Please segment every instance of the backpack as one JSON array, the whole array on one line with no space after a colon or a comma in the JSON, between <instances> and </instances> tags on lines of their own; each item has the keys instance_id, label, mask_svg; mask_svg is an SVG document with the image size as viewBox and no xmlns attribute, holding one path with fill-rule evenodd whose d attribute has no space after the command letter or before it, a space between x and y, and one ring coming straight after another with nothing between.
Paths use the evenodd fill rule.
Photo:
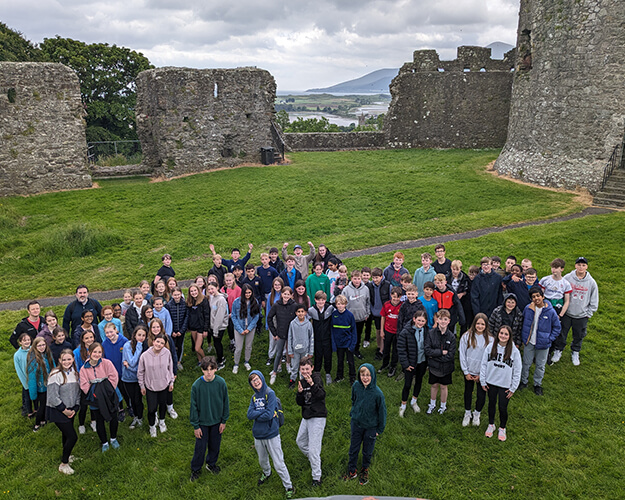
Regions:
<instances>
[{"instance_id":1,"label":"backpack","mask_svg":"<svg viewBox=\"0 0 625 500\"><path fill-rule=\"evenodd\" d=\"M274 413L274 418L277 418L278 420L279 427L282 427L285 421L284 413L281 402L280 397L279 399L276 395L276 409ZM267 400L268 398L267 394L265 394L265 399ZM256 396L254 396L254 400L256 400Z\"/></svg>"}]
</instances>

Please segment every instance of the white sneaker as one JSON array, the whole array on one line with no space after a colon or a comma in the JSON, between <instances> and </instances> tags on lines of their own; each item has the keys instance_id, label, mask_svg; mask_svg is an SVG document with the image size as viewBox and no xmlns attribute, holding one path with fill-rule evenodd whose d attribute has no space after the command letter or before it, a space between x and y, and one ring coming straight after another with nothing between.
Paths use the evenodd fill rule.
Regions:
<instances>
[{"instance_id":1,"label":"white sneaker","mask_svg":"<svg viewBox=\"0 0 625 500\"><path fill-rule=\"evenodd\" d=\"M211 343L208 347L206 353L207 351L207 354L211 353L213 351L213 347Z\"/></svg>"},{"instance_id":2,"label":"white sneaker","mask_svg":"<svg viewBox=\"0 0 625 500\"><path fill-rule=\"evenodd\" d=\"M465 411L465 413L462 422L462 426L465 427L469 426L471 422L471 419L472 415L470 409L469 411Z\"/></svg>"},{"instance_id":3,"label":"white sneaker","mask_svg":"<svg viewBox=\"0 0 625 500\"><path fill-rule=\"evenodd\" d=\"M251 366L247 361L246 363L245 361L244 366L247 371L250 371L251 370Z\"/></svg>"},{"instance_id":4,"label":"white sneaker","mask_svg":"<svg viewBox=\"0 0 625 500\"><path fill-rule=\"evenodd\" d=\"M433 405L429 404L427 409L426 412L427 415L431 415L434 411L436 407L437 406Z\"/></svg>"},{"instance_id":5,"label":"white sneaker","mask_svg":"<svg viewBox=\"0 0 625 500\"><path fill-rule=\"evenodd\" d=\"M167 427L164 419L158 421L158 424L160 432L163 433L167 431Z\"/></svg>"},{"instance_id":6,"label":"white sneaker","mask_svg":"<svg viewBox=\"0 0 625 500\"><path fill-rule=\"evenodd\" d=\"M363 340L363 348L368 348L370 346L370 342L365 340L364 342Z\"/></svg>"},{"instance_id":7,"label":"white sneaker","mask_svg":"<svg viewBox=\"0 0 625 500\"><path fill-rule=\"evenodd\" d=\"M439 406L438 413L442 415L446 410L446 405L445 407L441 406L440 408Z\"/></svg>"},{"instance_id":8,"label":"white sneaker","mask_svg":"<svg viewBox=\"0 0 625 500\"><path fill-rule=\"evenodd\" d=\"M405 406L401 406L399 409L399 417L403 418L406 408Z\"/></svg>"},{"instance_id":9,"label":"white sneaker","mask_svg":"<svg viewBox=\"0 0 625 500\"><path fill-rule=\"evenodd\" d=\"M571 356L573 365L575 366L579 366L580 364L579 352L572 352Z\"/></svg>"},{"instance_id":10,"label":"white sneaker","mask_svg":"<svg viewBox=\"0 0 625 500\"><path fill-rule=\"evenodd\" d=\"M137 427L138 421L139 419L136 417L134 417L132 422L129 427L129 429L133 430L134 429Z\"/></svg>"},{"instance_id":11,"label":"white sneaker","mask_svg":"<svg viewBox=\"0 0 625 500\"><path fill-rule=\"evenodd\" d=\"M562 351L558 350L554 350L551 359L552 363L556 363L559 361L560 361L562 355Z\"/></svg>"},{"instance_id":12,"label":"white sneaker","mask_svg":"<svg viewBox=\"0 0 625 500\"><path fill-rule=\"evenodd\" d=\"M421 410L417 403L417 401L415 401L411 403L411 406L413 410L415 413L419 413Z\"/></svg>"},{"instance_id":13,"label":"white sneaker","mask_svg":"<svg viewBox=\"0 0 625 500\"><path fill-rule=\"evenodd\" d=\"M473 414L473 420L472 422L473 426L479 426L480 424L480 416L481 416L480 412L474 411Z\"/></svg>"},{"instance_id":14,"label":"white sneaker","mask_svg":"<svg viewBox=\"0 0 625 500\"><path fill-rule=\"evenodd\" d=\"M238 369L239 369L238 365L234 365L232 371L233 374L238 374Z\"/></svg>"},{"instance_id":15,"label":"white sneaker","mask_svg":"<svg viewBox=\"0 0 625 500\"><path fill-rule=\"evenodd\" d=\"M150 426L149 429L150 435L152 438L156 438L157 436L157 430L155 424L154 426Z\"/></svg>"},{"instance_id":16,"label":"white sneaker","mask_svg":"<svg viewBox=\"0 0 625 500\"><path fill-rule=\"evenodd\" d=\"M167 411L168 413L172 419L177 419L178 417L178 415L173 406L173 405L167 407ZM164 421L165 420L161 421L164 422Z\"/></svg>"},{"instance_id":17,"label":"white sneaker","mask_svg":"<svg viewBox=\"0 0 625 500\"><path fill-rule=\"evenodd\" d=\"M68 463L71 464L75 461L75 457L74 455L70 455L68 458Z\"/></svg>"},{"instance_id":18,"label":"white sneaker","mask_svg":"<svg viewBox=\"0 0 625 500\"><path fill-rule=\"evenodd\" d=\"M184 369L184 368L181 362L180 361L177 363L177 367L178 371L183 371Z\"/></svg>"},{"instance_id":19,"label":"white sneaker","mask_svg":"<svg viewBox=\"0 0 625 500\"><path fill-rule=\"evenodd\" d=\"M330 374L326 374L326 385L328 385L332 384L332 378Z\"/></svg>"},{"instance_id":20,"label":"white sneaker","mask_svg":"<svg viewBox=\"0 0 625 500\"><path fill-rule=\"evenodd\" d=\"M485 433L485 437L490 438L492 437L495 430L495 425L493 424L489 424Z\"/></svg>"},{"instance_id":21,"label":"white sneaker","mask_svg":"<svg viewBox=\"0 0 625 500\"><path fill-rule=\"evenodd\" d=\"M270 376L270 382L269 380L270 385L273 385L275 383L276 379L276 373L274 372L272 372Z\"/></svg>"},{"instance_id":22,"label":"white sneaker","mask_svg":"<svg viewBox=\"0 0 625 500\"><path fill-rule=\"evenodd\" d=\"M93 432L97 432L97 428L96 421L92 421L90 425L93 431Z\"/></svg>"},{"instance_id":23,"label":"white sneaker","mask_svg":"<svg viewBox=\"0 0 625 500\"><path fill-rule=\"evenodd\" d=\"M506 433L506 429L504 428L499 428L498 433L498 437L499 441L506 441L507 438Z\"/></svg>"},{"instance_id":24,"label":"white sneaker","mask_svg":"<svg viewBox=\"0 0 625 500\"><path fill-rule=\"evenodd\" d=\"M84 425L80 425L78 428L79 434L85 434L86 430L86 429Z\"/></svg>"},{"instance_id":25,"label":"white sneaker","mask_svg":"<svg viewBox=\"0 0 625 500\"><path fill-rule=\"evenodd\" d=\"M64 473L62 474L70 475L74 474L74 470L71 468L69 464L65 464L61 463L59 466L59 472Z\"/></svg>"}]
</instances>

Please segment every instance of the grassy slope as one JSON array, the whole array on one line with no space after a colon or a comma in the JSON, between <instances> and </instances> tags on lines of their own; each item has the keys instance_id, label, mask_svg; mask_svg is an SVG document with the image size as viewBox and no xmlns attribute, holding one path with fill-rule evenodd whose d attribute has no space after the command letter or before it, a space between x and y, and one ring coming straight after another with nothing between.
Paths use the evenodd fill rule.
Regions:
<instances>
[{"instance_id":1,"label":"grassy slope","mask_svg":"<svg viewBox=\"0 0 625 500\"><path fill-rule=\"evenodd\" d=\"M339 479L345 468L349 443L349 388L346 384L329 387L327 402L329 416L322 453L324 484L320 490L310 489L310 466L294 444L300 414L283 378L275 385L288 419L281 433L286 460L299 495L365 494L413 496L435 498L619 498L625 469L623 402L625 395L625 376L622 370L624 337L620 317L625 306L622 274L616 264L622 259L624 213L620 213L534 228L525 228L448 245L448 257L459 257L468 265L487 253L532 258L541 276L547 273L548 264L555 255L565 258L569 270L576 256L583 255L590 260L590 271L599 283L601 298L599 311L591 320L580 367L572 367L567 350L561 362L547 369L543 399L525 391L514 396L510 405L509 438L506 444L484 438L485 421L479 429L461 427L463 382L458 367L450 390L449 411L443 416L414 415L409 408L403 421L396 415L402 384L381 376L379 382L386 396L389 417L387 429L377 443L369 486L363 487ZM127 422L120 426L121 450L102 456L93 432L81 437L74 453L83 459L76 463L76 476L62 478L56 470L60 452L60 433L50 425L34 436L28 423L19 416L20 396L11 360L13 352L5 343L0 352L0 385L9 389L0 400L0 440L4 447L0 459L0 485L15 498L68 496L92 499L113 492L119 497L166 498L176 494L189 498L204 498L209 490L213 499L278 499L283 491L277 477L261 488L256 486L259 468L245 414L251 391L244 374L234 375L228 370L220 372L229 385L232 415L223 440L220 461L223 471L220 476L203 475L197 484L188 483L189 464L193 449L192 429L187 421L189 388L198 373L187 355L174 400L181 416L164 436L150 440L145 429L129 432ZM390 261L390 253L349 261L349 267L383 265ZM253 367L264 366L267 342L264 336L255 341ZM7 332L22 315L14 312L0 313L0 329ZM406 251L408 267L412 272L419 261L419 254L426 249ZM425 385L420 397L421 406L425 406L428 391ZM366 350L367 362L372 360L372 349Z\"/></svg>"},{"instance_id":2,"label":"grassy slope","mask_svg":"<svg viewBox=\"0 0 625 500\"><path fill-rule=\"evenodd\" d=\"M172 253L178 277L191 277L206 272L211 265L206 259L209 242L225 253L234 246L246 247L248 242L255 244L255 255L285 241L324 243L336 252L398 241L547 217L580 209L570 194L550 192L508 182L485 173L483 167L496 157L497 151L392 150L386 151L293 154L293 165L219 171L161 183L149 183L144 179L100 181L101 189L55 193L28 198L4 198L0 204L0 265L9 280L0 280L0 301L70 294L78 283L86 282L92 290L114 289L135 285L143 278L152 278L164 252Z\"/></svg>"}]
</instances>

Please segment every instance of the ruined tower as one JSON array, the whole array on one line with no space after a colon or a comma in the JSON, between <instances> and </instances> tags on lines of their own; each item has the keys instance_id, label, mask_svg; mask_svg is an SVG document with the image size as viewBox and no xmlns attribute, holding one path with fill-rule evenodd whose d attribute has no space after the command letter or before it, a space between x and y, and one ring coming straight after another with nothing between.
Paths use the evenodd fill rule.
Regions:
<instances>
[{"instance_id":1,"label":"ruined tower","mask_svg":"<svg viewBox=\"0 0 625 500\"><path fill-rule=\"evenodd\" d=\"M580 186L595 192L600 185L604 168L613 150L622 141L625 122L625 10L622 0L521 0L518 33L517 54L507 141L495 167L499 172L542 185L572 188Z\"/></svg>"}]
</instances>

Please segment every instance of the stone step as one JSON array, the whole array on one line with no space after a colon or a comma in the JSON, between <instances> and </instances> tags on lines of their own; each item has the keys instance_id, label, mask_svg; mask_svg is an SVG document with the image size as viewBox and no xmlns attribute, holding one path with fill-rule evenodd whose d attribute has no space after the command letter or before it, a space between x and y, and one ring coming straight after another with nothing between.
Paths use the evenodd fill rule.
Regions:
<instances>
[{"instance_id":1,"label":"stone step","mask_svg":"<svg viewBox=\"0 0 625 500\"><path fill-rule=\"evenodd\" d=\"M615 169L609 178L609 180L625 180L625 170L623 169Z\"/></svg>"},{"instance_id":2,"label":"stone step","mask_svg":"<svg viewBox=\"0 0 625 500\"><path fill-rule=\"evenodd\" d=\"M601 192L606 193L617 194L621 194L625 195L625 182L617 184L618 183L612 183L608 182L605 187L601 190Z\"/></svg>"},{"instance_id":3,"label":"stone step","mask_svg":"<svg viewBox=\"0 0 625 500\"><path fill-rule=\"evenodd\" d=\"M593 200L594 205L602 206L625 207L625 196L621 197L611 195L603 193L598 193Z\"/></svg>"},{"instance_id":4,"label":"stone step","mask_svg":"<svg viewBox=\"0 0 625 500\"><path fill-rule=\"evenodd\" d=\"M135 165L127 165L110 167L98 166L91 166L91 172L92 178L118 178L140 176L149 176L153 175L153 171L142 164L137 164Z\"/></svg>"}]
</instances>

